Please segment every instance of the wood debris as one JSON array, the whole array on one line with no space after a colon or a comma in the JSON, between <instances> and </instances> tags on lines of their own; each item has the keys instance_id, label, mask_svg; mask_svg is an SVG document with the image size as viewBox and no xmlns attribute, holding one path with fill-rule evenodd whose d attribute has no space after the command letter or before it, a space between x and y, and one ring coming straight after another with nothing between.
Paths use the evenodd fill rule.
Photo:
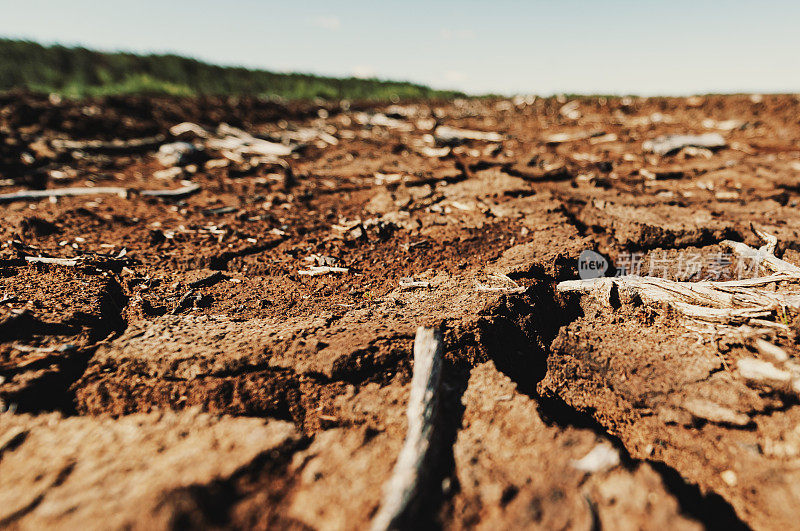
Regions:
<instances>
[{"instance_id":1,"label":"wood debris","mask_svg":"<svg viewBox=\"0 0 800 531\"><path fill-rule=\"evenodd\" d=\"M446 147L437 148L426 146L422 146L417 149L417 152L426 157L434 158L438 158L445 157L450 154L452 148L445 146Z\"/></svg>"},{"instance_id":2,"label":"wood debris","mask_svg":"<svg viewBox=\"0 0 800 531\"><path fill-rule=\"evenodd\" d=\"M207 138L211 135L204 128L196 124L189 122L182 122L170 128L170 134L177 137L190 134L199 138Z\"/></svg>"},{"instance_id":3,"label":"wood debris","mask_svg":"<svg viewBox=\"0 0 800 531\"><path fill-rule=\"evenodd\" d=\"M202 188L197 184L189 184L179 188L168 190L143 190L139 192L140 195L148 197L153 197L173 199L177 199L184 198L197 192Z\"/></svg>"},{"instance_id":4,"label":"wood debris","mask_svg":"<svg viewBox=\"0 0 800 531\"><path fill-rule=\"evenodd\" d=\"M439 386L442 363L442 334L435 329L421 327L417 329L414 345L414 367L407 409L408 428L403 445L390 478L384 486L384 496L379 510L372 522L371 529L375 531L403 528L413 522L415 510L421 494L421 479L424 475L431 459L439 392Z\"/></svg>"},{"instance_id":5,"label":"wood debris","mask_svg":"<svg viewBox=\"0 0 800 531\"><path fill-rule=\"evenodd\" d=\"M495 132L486 132L469 130L445 126L438 126L434 132L434 137L437 142L444 145L458 144L462 142L470 140L490 142L502 142L503 136Z\"/></svg>"},{"instance_id":6,"label":"wood debris","mask_svg":"<svg viewBox=\"0 0 800 531\"><path fill-rule=\"evenodd\" d=\"M24 259L29 263L35 263L73 267L79 263L79 259L65 259L61 258L41 257L33 257L29 256Z\"/></svg>"},{"instance_id":7,"label":"wood debris","mask_svg":"<svg viewBox=\"0 0 800 531\"><path fill-rule=\"evenodd\" d=\"M711 149L724 148L727 144L723 136L718 133L706 133L701 135L664 135L644 142L642 147L645 152L650 152L663 156L677 151L685 147L695 147Z\"/></svg>"},{"instance_id":8,"label":"wood debris","mask_svg":"<svg viewBox=\"0 0 800 531\"><path fill-rule=\"evenodd\" d=\"M751 259L774 273L767 276L731 281L680 282L654 277L631 276L565 281L558 284L557 290L561 292L580 292L589 294L609 305L611 298L617 296L625 302L637 297L646 304L666 304L689 319L724 324L744 324L756 319L773 317L780 310L788 308L800 309L800 292L766 290L762 287L783 282L800 282L800 268L774 256L777 238L754 228L755 233L768 243L757 250L741 242L723 241L722 245L744 258Z\"/></svg>"},{"instance_id":9,"label":"wood debris","mask_svg":"<svg viewBox=\"0 0 800 531\"><path fill-rule=\"evenodd\" d=\"M29 201L50 198L69 197L91 195L117 195L121 197L127 197L128 193L135 191L120 187L76 187L72 188L62 188L42 190L33 190L16 192L5 194L0 194L0 203L8 203L18 201ZM189 184L177 189L157 190L142 190L138 192L141 196L168 198L175 199L186 197L202 189L199 184Z\"/></svg>"},{"instance_id":10,"label":"wood debris","mask_svg":"<svg viewBox=\"0 0 800 531\"><path fill-rule=\"evenodd\" d=\"M579 109L580 107L580 100L573 100L563 105L559 110L559 114L570 120L577 120L581 118L582 114Z\"/></svg>"},{"instance_id":11,"label":"wood debris","mask_svg":"<svg viewBox=\"0 0 800 531\"><path fill-rule=\"evenodd\" d=\"M408 132L413 131L414 127L413 125L405 121L389 117L382 113L378 113L370 114L362 112L354 114L354 120L361 125L384 127L388 129L394 129L400 131Z\"/></svg>"},{"instance_id":12,"label":"wood debris","mask_svg":"<svg viewBox=\"0 0 800 531\"><path fill-rule=\"evenodd\" d=\"M735 411L729 408L710 401L696 398L688 400L682 403L681 407L690 413L693 417L715 423L736 426L746 426L751 422L750 417L746 414Z\"/></svg>"},{"instance_id":13,"label":"wood debris","mask_svg":"<svg viewBox=\"0 0 800 531\"><path fill-rule=\"evenodd\" d=\"M166 140L162 134L156 136L137 139L104 141L102 140L74 140L54 139L50 141L50 145L57 151L82 151L89 152L120 153L152 150L161 145Z\"/></svg>"},{"instance_id":14,"label":"wood debris","mask_svg":"<svg viewBox=\"0 0 800 531\"><path fill-rule=\"evenodd\" d=\"M616 142L619 139L617 135L613 133L609 133L607 134L603 134L592 138L588 141L592 145L596 145L604 143Z\"/></svg>"},{"instance_id":15,"label":"wood debris","mask_svg":"<svg viewBox=\"0 0 800 531\"><path fill-rule=\"evenodd\" d=\"M769 342L761 338L754 338L754 345L760 354L768 357L780 362L784 362L788 360L789 356L785 350L780 347Z\"/></svg>"},{"instance_id":16,"label":"wood debris","mask_svg":"<svg viewBox=\"0 0 800 531\"><path fill-rule=\"evenodd\" d=\"M544 137L545 143L552 145L583 140L593 138L600 138L606 133L601 130L581 130L583 131L571 132L567 132L555 133ZM605 135L608 137L613 137L613 139L606 139L606 141L611 141L616 140L616 135Z\"/></svg>"},{"instance_id":17,"label":"wood debris","mask_svg":"<svg viewBox=\"0 0 800 531\"><path fill-rule=\"evenodd\" d=\"M227 158L237 161L242 160L242 156L249 155L276 157L291 155L296 147L268 141L254 136L240 129L222 123L217 130L218 138L208 139L205 144L207 148L221 152Z\"/></svg>"},{"instance_id":18,"label":"wood debris","mask_svg":"<svg viewBox=\"0 0 800 531\"><path fill-rule=\"evenodd\" d=\"M497 273L489 275L489 280L493 281L496 285L488 285L475 281L475 290L481 292L494 292L517 293L522 293L527 289L523 286L521 286L515 281L506 275Z\"/></svg>"},{"instance_id":19,"label":"wood debris","mask_svg":"<svg viewBox=\"0 0 800 531\"><path fill-rule=\"evenodd\" d=\"M162 166L169 167L178 165L182 166L195 161L200 150L193 144L186 142L172 142L174 143L162 144L159 148L156 157L159 162Z\"/></svg>"},{"instance_id":20,"label":"wood debris","mask_svg":"<svg viewBox=\"0 0 800 531\"><path fill-rule=\"evenodd\" d=\"M349 272L349 268L342 267L326 266L313 266L306 270L298 270L298 274L308 276L316 276L330 274L340 274Z\"/></svg>"},{"instance_id":21,"label":"wood debris","mask_svg":"<svg viewBox=\"0 0 800 531\"><path fill-rule=\"evenodd\" d=\"M430 282L426 281L418 281L413 279L413 277L405 277L400 280L399 284L400 288L405 290L416 289L427 289L431 286Z\"/></svg>"},{"instance_id":22,"label":"wood debris","mask_svg":"<svg viewBox=\"0 0 800 531\"><path fill-rule=\"evenodd\" d=\"M45 198L77 196L86 195L118 195L123 197L127 195L128 190L120 187L78 187L76 188L66 188L43 190L33 190L16 192L5 194L0 194L0 203L7 203L17 201L37 200Z\"/></svg>"},{"instance_id":23,"label":"wood debris","mask_svg":"<svg viewBox=\"0 0 800 531\"><path fill-rule=\"evenodd\" d=\"M99 269L104 269L120 271L125 267L136 263L125 256L125 249L116 255L110 255L94 253L87 253L83 255L72 258L46 257L44 256L25 256L24 259L20 259L18 263L54 265L66 267L91 267Z\"/></svg>"},{"instance_id":24,"label":"wood debris","mask_svg":"<svg viewBox=\"0 0 800 531\"><path fill-rule=\"evenodd\" d=\"M790 382L792 376L790 372L778 368L769 362L752 358L746 358L738 361L737 366L740 375L745 379L760 383L769 383L786 384Z\"/></svg>"}]
</instances>

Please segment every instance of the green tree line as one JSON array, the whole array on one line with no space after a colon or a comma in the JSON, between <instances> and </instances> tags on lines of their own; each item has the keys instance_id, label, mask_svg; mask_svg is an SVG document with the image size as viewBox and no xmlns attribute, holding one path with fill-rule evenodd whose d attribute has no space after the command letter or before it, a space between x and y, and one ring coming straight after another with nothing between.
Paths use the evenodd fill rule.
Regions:
<instances>
[{"instance_id":1,"label":"green tree line","mask_svg":"<svg viewBox=\"0 0 800 531\"><path fill-rule=\"evenodd\" d=\"M141 55L119 52L109 53L95 51L80 47L46 46L33 42L0 38L0 91L21 88L43 92L53 92L72 97L151 93L185 96L198 95L253 95L279 97L287 99L367 99L371 100L451 98L465 95L459 92L435 90L425 86L408 82L353 78L337 78L295 73L277 73L240 67L223 67L176 55Z\"/></svg>"}]
</instances>

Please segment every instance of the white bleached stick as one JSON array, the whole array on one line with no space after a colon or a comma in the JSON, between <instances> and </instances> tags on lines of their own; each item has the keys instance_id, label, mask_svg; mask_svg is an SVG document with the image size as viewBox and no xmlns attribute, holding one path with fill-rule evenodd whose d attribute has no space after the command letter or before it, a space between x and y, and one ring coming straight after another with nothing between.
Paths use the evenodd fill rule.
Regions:
<instances>
[{"instance_id":1,"label":"white bleached stick","mask_svg":"<svg viewBox=\"0 0 800 531\"><path fill-rule=\"evenodd\" d=\"M373 531L382 531L402 527L402 522L419 493L419 484L431 447L442 362L442 340L440 332L431 328L419 327L417 331L414 346L414 366L411 387L407 409L408 429L405 440L390 478L384 486L384 494L380 509L374 518L371 527Z\"/></svg>"}]
</instances>

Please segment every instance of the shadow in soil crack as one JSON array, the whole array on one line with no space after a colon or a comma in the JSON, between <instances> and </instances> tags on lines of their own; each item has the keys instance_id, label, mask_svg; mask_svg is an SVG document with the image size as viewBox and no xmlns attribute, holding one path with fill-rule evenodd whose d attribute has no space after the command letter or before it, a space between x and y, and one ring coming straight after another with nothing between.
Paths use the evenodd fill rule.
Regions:
<instances>
[{"instance_id":1,"label":"shadow in soil crack","mask_svg":"<svg viewBox=\"0 0 800 531\"><path fill-rule=\"evenodd\" d=\"M303 438L283 445L261 454L227 478L221 478L204 485L197 484L179 488L166 493L159 506L167 513L168 527L178 529L202 529L206 528L263 529L307 529L303 524L277 511L265 511L262 504L266 501L273 506L279 506L290 493L297 479L285 473L293 455L310 446L311 439Z\"/></svg>"},{"instance_id":2,"label":"shadow in soil crack","mask_svg":"<svg viewBox=\"0 0 800 531\"><path fill-rule=\"evenodd\" d=\"M520 392L535 398L537 385L544 376L547 369L547 359L550 345L558 334L560 329L581 316L582 311L575 297L556 295L552 282L543 282L529 289L523 298L508 301L503 309L493 321L481 334L481 342L489 358L493 360L497 368L516 383Z\"/></svg>"},{"instance_id":3,"label":"shadow in soil crack","mask_svg":"<svg viewBox=\"0 0 800 531\"><path fill-rule=\"evenodd\" d=\"M509 307L509 311L482 339L488 354L499 370L511 379L517 386L517 390L537 402L539 412L543 420L550 425L588 429L610 441L619 452L623 465L632 470L642 462L631 457L620 440L610 432L587 411L579 411L557 397L544 396L538 393L537 386L546 374L550 347L562 327L583 315L577 298L565 298L554 293L552 284L548 283L529 289L527 304ZM750 529L747 525L739 519L731 505L714 492L703 493L698 486L687 482L677 471L662 462L646 461L661 477L665 487L675 498L684 514L702 523L706 529Z\"/></svg>"},{"instance_id":4,"label":"shadow in soil crack","mask_svg":"<svg viewBox=\"0 0 800 531\"><path fill-rule=\"evenodd\" d=\"M122 334L127 326L123 313L128 303L129 297L114 277L110 277L101 298L99 315L76 312L67 321L60 323L45 322L24 311L0 323L0 343L11 343L18 341L23 345L30 343L34 345L45 338L63 344L56 350L43 350L37 354L34 346L31 357L25 358L26 351L19 346L11 350L21 352L22 356L0 368L0 377L10 382L16 377L20 383L0 393L0 403L5 402L16 411L22 413L37 413L56 411L68 416L77 414L74 384L85 374L89 361L100 344ZM79 347L71 344L72 340L85 341L89 344Z\"/></svg>"},{"instance_id":5,"label":"shadow in soil crack","mask_svg":"<svg viewBox=\"0 0 800 531\"><path fill-rule=\"evenodd\" d=\"M543 420L549 425L587 429L608 440L617 449L622 463L627 469L632 470L642 463L648 463L661 477L665 489L674 496L678 503L682 513L702 523L705 529L714 530L745 530L749 528L736 514L732 506L719 495L712 492L703 493L697 485L689 483L674 469L662 462L650 460L638 460L631 457L620 439L613 435L588 412L582 412L575 409L562 400L556 397L543 396L536 394L532 398L538 402L538 409Z\"/></svg>"}]
</instances>

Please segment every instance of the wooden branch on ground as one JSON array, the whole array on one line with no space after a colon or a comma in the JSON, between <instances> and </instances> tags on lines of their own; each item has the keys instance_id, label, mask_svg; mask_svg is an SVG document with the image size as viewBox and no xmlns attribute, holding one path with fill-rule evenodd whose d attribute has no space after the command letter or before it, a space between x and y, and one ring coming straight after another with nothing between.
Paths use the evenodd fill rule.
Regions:
<instances>
[{"instance_id":1,"label":"wooden branch on ground","mask_svg":"<svg viewBox=\"0 0 800 531\"><path fill-rule=\"evenodd\" d=\"M624 276L615 278L601 278L586 280L565 281L558 284L557 292L578 292L590 295L609 306L615 288L621 300L631 300L636 297L646 304L666 304L685 316L697 320L724 323L740 323L752 318L769 317L779 306L800 308L800 298L784 296L780 293L746 287L739 287L730 282L723 286L718 286L716 282L679 282L653 277Z\"/></svg>"},{"instance_id":2,"label":"wooden branch on ground","mask_svg":"<svg viewBox=\"0 0 800 531\"><path fill-rule=\"evenodd\" d=\"M170 199L181 199L197 192L202 188L197 184L190 184L177 189L157 190L143 190L138 193L143 196Z\"/></svg>"},{"instance_id":3,"label":"wooden branch on ground","mask_svg":"<svg viewBox=\"0 0 800 531\"><path fill-rule=\"evenodd\" d=\"M26 263L31 264L43 264L69 267L86 266L102 269L115 270L119 270L128 265L132 265L135 261L124 257L127 251L123 249L123 251L116 256L102 255L94 253L87 253L71 258L64 258L40 256L26 256L20 259L8 260L5 264L11 266L20 266Z\"/></svg>"},{"instance_id":4,"label":"wooden branch on ground","mask_svg":"<svg viewBox=\"0 0 800 531\"><path fill-rule=\"evenodd\" d=\"M558 284L557 292L577 292L589 294L609 306L615 289L621 301L630 300L637 297L646 304L666 304L690 319L722 324L739 324L770 317L774 312L788 308L800 310L800 291L782 292L764 289L760 287L783 282L800 282L800 268L773 255L778 238L753 227L753 231L767 243L760 248L755 249L741 242L725 241L720 244L744 258L753 259L756 267L763 265L775 273L767 276L723 282L704 281L700 282L680 282L654 277L629 276L566 281Z\"/></svg>"},{"instance_id":5,"label":"wooden branch on ground","mask_svg":"<svg viewBox=\"0 0 800 531\"><path fill-rule=\"evenodd\" d=\"M29 256L24 259L29 263L38 263L43 264L58 265L70 267L74 267L79 263L78 259L50 258L52 257L35 257Z\"/></svg>"},{"instance_id":6,"label":"wooden branch on ground","mask_svg":"<svg viewBox=\"0 0 800 531\"><path fill-rule=\"evenodd\" d=\"M800 276L800 267L796 266L774 256L772 253L776 244L768 241L767 245L763 246L757 250L743 243L724 240L720 245L729 249L736 254L744 258L753 259L755 264L760 264L777 273L783 273ZM765 234L758 230L757 233Z\"/></svg>"},{"instance_id":7,"label":"wooden branch on ground","mask_svg":"<svg viewBox=\"0 0 800 531\"><path fill-rule=\"evenodd\" d=\"M37 190L23 191L5 194L0 194L0 203L5 203L17 201L36 200L45 198L90 195L118 195L123 196L127 194L127 189L120 187L78 187L74 188L65 188L42 190Z\"/></svg>"},{"instance_id":8,"label":"wooden branch on ground","mask_svg":"<svg viewBox=\"0 0 800 531\"><path fill-rule=\"evenodd\" d=\"M299 275L312 276L316 276L330 274L338 274L345 273L349 272L349 268L330 266L312 266L307 270L299 270L298 273Z\"/></svg>"},{"instance_id":9,"label":"wooden branch on ground","mask_svg":"<svg viewBox=\"0 0 800 531\"><path fill-rule=\"evenodd\" d=\"M120 153L144 151L156 149L165 141L165 137L161 134L156 136L136 139L104 141L102 140L76 140L54 139L50 141L51 146L58 151L80 151L93 152Z\"/></svg>"},{"instance_id":10,"label":"wooden branch on ground","mask_svg":"<svg viewBox=\"0 0 800 531\"><path fill-rule=\"evenodd\" d=\"M27 201L51 198L90 195L118 195L123 197L127 195L130 190L120 187L75 187L73 188L62 188L42 190L35 190L23 191L5 194L0 194L0 204L18 201ZM196 184L191 184L177 189L157 190L143 190L138 192L141 196L171 199L179 199L195 193L201 189L200 185Z\"/></svg>"},{"instance_id":11,"label":"wooden branch on ground","mask_svg":"<svg viewBox=\"0 0 800 531\"><path fill-rule=\"evenodd\" d=\"M416 505L420 491L420 476L424 474L427 459L430 454L442 362L442 335L434 329L420 327L417 331L414 346L414 364L411 388L407 409L408 429L405 440L390 478L384 486L384 494L380 509L374 518L371 526L373 531L402 528L409 517L409 512Z\"/></svg>"}]
</instances>

